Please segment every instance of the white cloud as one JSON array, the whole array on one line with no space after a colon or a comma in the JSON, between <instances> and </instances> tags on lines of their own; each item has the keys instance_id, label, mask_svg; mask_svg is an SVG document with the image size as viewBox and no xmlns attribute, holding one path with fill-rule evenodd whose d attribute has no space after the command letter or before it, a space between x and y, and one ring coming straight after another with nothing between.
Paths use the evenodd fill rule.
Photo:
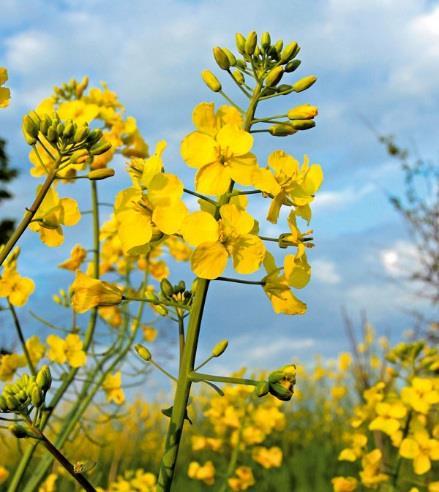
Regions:
<instances>
[{"instance_id":1,"label":"white cloud","mask_svg":"<svg viewBox=\"0 0 439 492\"><path fill-rule=\"evenodd\" d=\"M313 259L312 264L312 278L317 280L323 283L332 285L340 283L341 277L337 270L336 264L328 260L318 259Z\"/></svg>"},{"instance_id":2,"label":"white cloud","mask_svg":"<svg viewBox=\"0 0 439 492\"><path fill-rule=\"evenodd\" d=\"M322 191L317 193L313 205L313 209L320 210L337 209L345 207L361 200L361 199L375 190L375 186L372 184L366 184L360 188L348 187L338 191Z\"/></svg>"},{"instance_id":3,"label":"white cloud","mask_svg":"<svg viewBox=\"0 0 439 492\"><path fill-rule=\"evenodd\" d=\"M406 241L397 240L392 247L381 250L379 256L380 261L387 273L394 277L407 277L411 272L415 270L419 260L417 249L414 245Z\"/></svg>"}]
</instances>

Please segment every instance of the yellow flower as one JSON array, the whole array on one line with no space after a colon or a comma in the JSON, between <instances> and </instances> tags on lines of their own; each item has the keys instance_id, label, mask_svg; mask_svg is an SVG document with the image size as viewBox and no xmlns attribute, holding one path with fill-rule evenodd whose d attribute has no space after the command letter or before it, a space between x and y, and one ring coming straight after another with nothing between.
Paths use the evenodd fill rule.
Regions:
<instances>
[{"instance_id":1,"label":"yellow flower","mask_svg":"<svg viewBox=\"0 0 439 492\"><path fill-rule=\"evenodd\" d=\"M25 358L16 354L5 354L0 356L0 381L9 381L14 377L15 373L20 367L24 367L26 364Z\"/></svg>"},{"instance_id":2,"label":"yellow flower","mask_svg":"<svg viewBox=\"0 0 439 492\"><path fill-rule=\"evenodd\" d=\"M85 259L87 254L85 249L81 245L77 244L71 250L70 258L59 264L58 267L72 271L77 270Z\"/></svg>"},{"instance_id":3,"label":"yellow flower","mask_svg":"<svg viewBox=\"0 0 439 492\"><path fill-rule=\"evenodd\" d=\"M119 304L122 300L123 296L119 288L104 281L92 278L79 271L78 271L74 281L71 286L72 306L75 312L83 313L92 308L98 306L110 306Z\"/></svg>"},{"instance_id":4,"label":"yellow flower","mask_svg":"<svg viewBox=\"0 0 439 492\"><path fill-rule=\"evenodd\" d=\"M45 197L42 203L29 227L35 232L39 232L40 238L47 246L52 247L60 246L64 241L62 225L69 226L74 226L80 220L81 216L77 202L71 198L64 198L60 199L53 186L51 187ZM39 191L40 187L36 189Z\"/></svg>"},{"instance_id":5,"label":"yellow flower","mask_svg":"<svg viewBox=\"0 0 439 492\"><path fill-rule=\"evenodd\" d=\"M340 477L335 477L331 480L333 487L333 492L352 492L356 490L358 485L358 481L353 477L348 477L338 476Z\"/></svg>"},{"instance_id":6,"label":"yellow flower","mask_svg":"<svg viewBox=\"0 0 439 492\"><path fill-rule=\"evenodd\" d=\"M8 79L8 73L7 71L4 67L0 67L0 108L4 108L8 106L10 101L10 90L9 88L1 87Z\"/></svg>"},{"instance_id":7,"label":"yellow flower","mask_svg":"<svg viewBox=\"0 0 439 492\"><path fill-rule=\"evenodd\" d=\"M45 352L45 347L41 342L38 336L35 335L30 337L30 338L26 340L26 347L29 354L31 360L34 365L37 365L44 356Z\"/></svg>"},{"instance_id":8,"label":"yellow flower","mask_svg":"<svg viewBox=\"0 0 439 492\"><path fill-rule=\"evenodd\" d=\"M363 484L367 487L374 488L381 483L387 481L389 477L385 473L380 473L380 469L382 457L382 452L378 449L374 449L374 450L365 455L362 459L362 465L363 469L360 473L360 477Z\"/></svg>"},{"instance_id":9,"label":"yellow flower","mask_svg":"<svg viewBox=\"0 0 439 492\"><path fill-rule=\"evenodd\" d=\"M213 451L220 451L222 443L221 439L213 438L197 435L192 436L192 451L198 451L206 449L210 449Z\"/></svg>"},{"instance_id":10,"label":"yellow flower","mask_svg":"<svg viewBox=\"0 0 439 492\"><path fill-rule=\"evenodd\" d=\"M359 433L354 433L351 437L352 444L350 448L346 448L341 451L338 457L338 460L343 461L348 461L353 462L357 460L361 456L363 452L363 448L367 445L367 436L363 434Z\"/></svg>"},{"instance_id":11,"label":"yellow flower","mask_svg":"<svg viewBox=\"0 0 439 492\"><path fill-rule=\"evenodd\" d=\"M274 447L268 448L261 446L254 448L252 452L252 457L254 461L255 461L265 468L268 469L276 467L280 467L282 464L282 450L278 447Z\"/></svg>"},{"instance_id":12,"label":"yellow flower","mask_svg":"<svg viewBox=\"0 0 439 492\"><path fill-rule=\"evenodd\" d=\"M67 363L72 367L76 368L84 366L86 363L86 355L83 349L83 343L77 334L68 334L65 340L55 335L49 335L46 340L46 341L49 346L49 350L47 354L48 359L54 362L61 364Z\"/></svg>"},{"instance_id":13,"label":"yellow flower","mask_svg":"<svg viewBox=\"0 0 439 492\"><path fill-rule=\"evenodd\" d=\"M14 266L6 266L0 278L0 297L6 297L12 305L19 307L24 306L27 302L29 297L35 289L35 285L32 279L20 276Z\"/></svg>"},{"instance_id":14,"label":"yellow flower","mask_svg":"<svg viewBox=\"0 0 439 492\"><path fill-rule=\"evenodd\" d=\"M57 107L57 112L61 120L72 120L76 122L80 126L86 124L84 123L89 123L97 117L99 113L99 107L95 104L88 104L81 100L65 101Z\"/></svg>"},{"instance_id":15,"label":"yellow flower","mask_svg":"<svg viewBox=\"0 0 439 492\"><path fill-rule=\"evenodd\" d=\"M413 468L415 473L420 475L427 473L431 468L431 460L439 460L439 440L430 438L427 432L422 430L414 433L412 437L406 438L402 441L400 448L400 455L405 458L413 460Z\"/></svg>"},{"instance_id":16,"label":"yellow flower","mask_svg":"<svg viewBox=\"0 0 439 492\"><path fill-rule=\"evenodd\" d=\"M370 422L369 429L372 430L380 430L390 436L396 433L401 428L401 420L407 415L407 409L402 403L398 402L391 403L385 402L379 402L376 406L377 417Z\"/></svg>"},{"instance_id":17,"label":"yellow flower","mask_svg":"<svg viewBox=\"0 0 439 492\"><path fill-rule=\"evenodd\" d=\"M167 246L172 257L177 261L188 261L192 253L192 249L182 240L175 236L171 236L166 239L165 243Z\"/></svg>"},{"instance_id":18,"label":"yellow flower","mask_svg":"<svg viewBox=\"0 0 439 492\"><path fill-rule=\"evenodd\" d=\"M434 481L436 482L431 482L428 486L428 492L439 492L439 481Z\"/></svg>"},{"instance_id":19,"label":"yellow flower","mask_svg":"<svg viewBox=\"0 0 439 492\"><path fill-rule=\"evenodd\" d=\"M264 264L267 274L263 279L264 283L263 287L264 291L271 302L273 309L276 314L281 314L279 313L290 315L303 314L306 312L307 308L306 304L304 303L293 294L284 275L281 273L281 269L276 266L273 256L267 252L264 260Z\"/></svg>"},{"instance_id":20,"label":"yellow flower","mask_svg":"<svg viewBox=\"0 0 439 492\"><path fill-rule=\"evenodd\" d=\"M215 468L212 462L208 460L204 465L200 465L198 462L194 461L189 464L188 470L188 474L189 478L190 478L204 482L207 485L213 485L215 481Z\"/></svg>"},{"instance_id":21,"label":"yellow flower","mask_svg":"<svg viewBox=\"0 0 439 492\"><path fill-rule=\"evenodd\" d=\"M143 336L146 342L152 342L156 339L157 335L157 329L151 326L144 325L142 327Z\"/></svg>"},{"instance_id":22,"label":"yellow flower","mask_svg":"<svg viewBox=\"0 0 439 492\"><path fill-rule=\"evenodd\" d=\"M286 255L284 258L284 268L285 278L289 286L299 289L305 287L309 282L311 275L311 268L308 263L304 245L301 242L298 246L296 255Z\"/></svg>"},{"instance_id":23,"label":"yellow flower","mask_svg":"<svg viewBox=\"0 0 439 492\"><path fill-rule=\"evenodd\" d=\"M56 492L56 482L58 478L57 474L53 473L49 474L44 482L38 490L38 492Z\"/></svg>"},{"instance_id":24,"label":"yellow flower","mask_svg":"<svg viewBox=\"0 0 439 492\"><path fill-rule=\"evenodd\" d=\"M230 488L235 492L244 491L251 487L256 483L252 472L251 468L246 466L239 466L235 471L235 476L228 479L228 483Z\"/></svg>"},{"instance_id":25,"label":"yellow flower","mask_svg":"<svg viewBox=\"0 0 439 492\"><path fill-rule=\"evenodd\" d=\"M253 217L245 211L240 209L235 204L227 204L220 207L221 218L218 223L209 213L202 211L192 213L184 221L182 227L183 236L188 243L196 246L191 259L192 271L201 278L212 279L216 278L222 274L226 267L229 255L232 257L235 270L242 274L249 274L254 272L261 266L265 253L265 247L261 239L251 233L255 224Z\"/></svg>"},{"instance_id":26,"label":"yellow flower","mask_svg":"<svg viewBox=\"0 0 439 492\"><path fill-rule=\"evenodd\" d=\"M316 164L309 165L309 160L308 156L304 156L304 161L301 167L295 158L281 150L278 150L269 155L267 168L255 170L253 176L253 184L256 188L273 197L267 217L267 220L273 223L277 223L280 210L282 205L295 206L297 209L296 213L309 221L311 217L309 204L313 199L323 180L323 173L321 167Z\"/></svg>"},{"instance_id":27,"label":"yellow flower","mask_svg":"<svg viewBox=\"0 0 439 492\"><path fill-rule=\"evenodd\" d=\"M118 405L122 405L125 400L124 392L121 386L122 384L122 379L121 372L119 371L114 374L107 374L103 382L102 386L106 394L107 399L109 402L113 402Z\"/></svg>"},{"instance_id":28,"label":"yellow flower","mask_svg":"<svg viewBox=\"0 0 439 492\"><path fill-rule=\"evenodd\" d=\"M99 316L106 321L109 325L113 327L117 327L121 326L122 322L123 322L122 315L119 308L116 306L102 306L104 307L99 307L98 312Z\"/></svg>"},{"instance_id":29,"label":"yellow flower","mask_svg":"<svg viewBox=\"0 0 439 492\"><path fill-rule=\"evenodd\" d=\"M196 188L198 192L214 195L220 195L228 191L232 180L243 185L252 185L252 173L257 167L256 157L250 151L253 145L253 136L242 129L242 120L236 117L236 110L221 108L215 117L213 110L213 105L202 103L195 108L193 115L193 121L198 130L185 137L181 145L181 154L186 163L191 167L198 169L195 180Z\"/></svg>"},{"instance_id":30,"label":"yellow flower","mask_svg":"<svg viewBox=\"0 0 439 492\"><path fill-rule=\"evenodd\" d=\"M346 352L339 354L338 362L338 366L340 371L346 371L350 366L352 362L352 357L350 353Z\"/></svg>"},{"instance_id":31,"label":"yellow flower","mask_svg":"<svg viewBox=\"0 0 439 492\"><path fill-rule=\"evenodd\" d=\"M412 381L410 387L406 387L401 390L401 397L404 402L412 407L416 411L426 415L429 412L431 405L439 403L439 392L435 387L433 379L416 377Z\"/></svg>"}]
</instances>

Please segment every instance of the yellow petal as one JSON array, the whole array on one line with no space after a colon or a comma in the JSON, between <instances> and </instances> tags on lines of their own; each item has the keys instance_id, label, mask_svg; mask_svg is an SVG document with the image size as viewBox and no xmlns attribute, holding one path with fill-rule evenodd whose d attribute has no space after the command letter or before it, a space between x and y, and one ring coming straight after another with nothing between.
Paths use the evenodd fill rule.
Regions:
<instances>
[{"instance_id":1,"label":"yellow petal","mask_svg":"<svg viewBox=\"0 0 439 492\"><path fill-rule=\"evenodd\" d=\"M72 353L68 355L67 360L70 366L74 368L78 368L84 366L86 363L86 355L84 351L80 350Z\"/></svg>"},{"instance_id":2,"label":"yellow petal","mask_svg":"<svg viewBox=\"0 0 439 492\"><path fill-rule=\"evenodd\" d=\"M256 188L264 192L275 196L281 192L281 188L277 181L270 170L266 168L261 168L254 170L252 177L253 185Z\"/></svg>"},{"instance_id":3,"label":"yellow petal","mask_svg":"<svg viewBox=\"0 0 439 492\"><path fill-rule=\"evenodd\" d=\"M60 219L61 223L67 226L72 226L77 224L81 217L79 207L77 201L71 198L63 198L59 201L62 208L62 214Z\"/></svg>"},{"instance_id":4,"label":"yellow petal","mask_svg":"<svg viewBox=\"0 0 439 492\"><path fill-rule=\"evenodd\" d=\"M199 131L207 134L211 136L211 137L215 137L217 130L217 120L215 114L214 107L214 103L203 102L197 105L194 109L192 115L192 120L195 126Z\"/></svg>"},{"instance_id":5,"label":"yellow petal","mask_svg":"<svg viewBox=\"0 0 439 492\"><path fill-rule=\"evenodd\" d=\"M253 145L253 136L235 125L227 124L221 128L216 137L216 141L220 144L222 154L226 155L231 153L236 156L247 154L251 149Z\"/></svg>"},{"instance_id":6,"label":"yellow petal","mask_svg":"<svg viewBox=\"0 0 439 492\"><path fill-rule=\"evenodd\" d=\"M315 194L320 187L323 180L323 172L321 166L317 164L312 164L306 174L304 181L302 186L306 193L311 194L309 195Z\"/></svg>"},{"instance_id":7,"label":"yellow petal","mask_svg":"<svg viewBox=\"0 0 439 492\"><path fill-rule=\"evenodd\" d=\"M181 155L184 160L190 167L199 168L213 162L217 159L217 143L213 138L206 134L199 132L192 132L183 139L181 146Z\"/></svg>"},{"instance_id":8,"label":"yellow petal","mask_svg":"<svg viewBox=\"0 0 439 492\"><path fill-rule=\"evenodd\" d=\"M254 219L249 213L244 210L240 209L234 204L227 204L220 207L220 213L226 227L227 228L232 228L234 233L243 234L247 234L253 229L254 223Z\"/></svg>"},{"instance_id":9,"label":"yellow petal","mask_svg":"<svg viewBox=\"0 0 439 492\"><path fill-rule=\"evenodd\" d=\"M20 277L18 284L13 291L9 294L9 300L11 304L15 306L20 307L26 304L29 296L33 293L35 289L35 285L32 279L23 277Z\"/></svg>"},{"instance_id":10,"label":"yellow petal","mask_svg":"<svg viewBox=\"0 0 439 492\"><path fill-rule=\"evenodd\" d=\"M54 229L49 229L41 226L40 230L40 238L47 246L52 247L56 247L62 245L64 242L64 237L62 228L58 227Z\"/></svg>"},{"instance_id":11,"label":"yellow petal","mask_svg":"<svg viewBox=\"0 0 439 492\"><path fill-rule=\"evenodd\" d=\"M306 255L302 254L300 257L289 255L285 256L284 261L284 266L285 276L289 285L296 288L300 289L306 286L310 280L311 274L311 268L307 261Z\"/></svg>"},{"instance_id":12,"label":"yellow petal","mask_svg":"<svg viewBox=\"0 0 439 492\"><path fill-rule=\"evenodd\" d=\"M273 168L277 173L282 173L290 177L297 173L299 168L299 162L292 156L288 154L282 150L278 150L271 153L268 158L268 162L269 166Z\"/></svg>"},{"instance_id":13,"label":"yellow petal","mask_svg":"<svg viewBox=\"0 0 439 492\"><path fill-rule=\"evenodd\" d=\"M229 190L231 179L229 170L222 164L218 160L205 166L198 170L195 179L196 190L201 193L218 196L224 194Z\"/></svg>"},{"instance_id":14,"label":"yellow petal","mask_svg":"<svg viewBox=\"0 0 439 492\"><path fill-rule=\"evenodd\" d=\"M137 255L145 252L152 237L153 232L151 218L146 214L140 211L128 210L128 211L117 213L118 227L118 233L124 253L128 255Z\"/></svg>"},{"instance_id":15,"label":"yellow petal","mask_svg":"<svg viewBox=\"0 0 439 492\"><path fill-rule=\"evenodd\" d=\"M233 242L233 250L232 254L234 267L237 272L243 274L249 274L258 270L265 256L265 247L261 239L254 235L249 234L239 236L239 238Z\"/></svg>"},{"instance_id":16,"label":"yellow petal","mask_svg":"<svg viewBox=\"0 0 439 492\"><path fill-rule=\"evenodd\" d=\"M189 214L184 220L182 226L182 233L185 241L194 246L197 246L205 242L216 242L219 237L219 227L218 223L211 214L203 211L200 211Z\"/></svg>"},{"instance_id":17,"label":"yellow petal","mask_svg":"<svg viewBox=\"0 0 439 492\"><path fill-rule=\"evenodd\" d=\"M427 473L431 468L431 463L429 458L428 455L424 454L425 453L420 453L419 455L414 458L413 465L414 470L417 475L421 475Z\"/></svg>"},{"instance_id":18,"label":"yellow petal","mask_svg":"<svg viewBox=\"0 0 439 492\"><path fill-rule=\"evenodd\" d=\"M227 164L230 170L230 174L233 180L242 185L247 186L251 185L253 182L253 175L256 168L257 170L257 161L255 155L251 153L249 153L242 155L238 156L234 156L227 160Z\"/></svg>"},{"instance_id":19,"label":"yellow petal","mask_svg":"<svg viewBox=\"0 0 439 492\"><path fill-rule=\"evenodd\" d=\"M183 193L183 184L177 176L167 173L160 173L155 175L151 181L148 190L148 198L153 206L168 206L180 199Z\"/></svg>"},{"instance_id":20,"label":"yellow petal","mask_svg":"<svg viewBox=\"0 0 439 492\"><path fill-rule=\"evenodd\" d=\"M226 268L228 257L227 251L221 243L217 242L204 242L198 246L194 251L191 258L191 266L192 270L198 277L208 279L214 279L221 275Z\"/></svg>"},{"instance_id":21,"label":"yellow petal","mask_svg":"<svg viewBox=\"0 0 439 492\"><path fill-rule=\"evenodd\" d=\"M165 234L174 234L180 231L183 221L188 214L188 211L185 205L181 200L169 206L159 206L154 208L152 219L155 225Z\"/></svg>"},{"instance_id":22,"label":"yellow petal","mask_svg":"<svg viewBox=\"0 0 439 492\"><path fill-rule=\"evenodd\" d=\"M244 123L242 114L234 107L229 105L223 105L218 109L216 117L217 117L217 124L221 127L227 124L231 124L242 128Z\"/></svg>"},{"instance_id":23,"label":"yellow petal","mask_svg":"<svg viewBox=\"0 0 439 492\"><path fill-rule=\"evenodd\" d=\"M399 451L401 456L408 459L412 459L419 454L419 448L418 444L414 439L410 438L407 438L402 441L401 446Z\"/></svg>"}]
</instances>

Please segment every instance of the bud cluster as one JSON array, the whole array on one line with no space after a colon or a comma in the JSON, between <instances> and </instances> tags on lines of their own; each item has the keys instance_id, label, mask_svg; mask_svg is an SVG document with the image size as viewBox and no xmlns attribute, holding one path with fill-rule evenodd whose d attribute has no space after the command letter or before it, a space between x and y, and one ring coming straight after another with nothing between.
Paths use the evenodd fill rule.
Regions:
<instances>
[{"instance_id":1,"label":"bud cluster","mask_svg":"<svg viewBox=\"0 0 439 492\"><path fill-rule=\"evenodd\" d=\"M190 306L192 299L192 292L187 290L186 289L186 283L182 280L177 284L173 286L167 279L163 279L160 284L160 290L159 299L164 302L169 301L175 302L182 305L186 306Z\"/></svg>"},{"instance_id":2,"label":"bud cluster","mask_svg":"<svg viewBox=\"0 0 439 492\"><path fill-rule=\"evenodd\" d=\"M73 79L66 83L64 83L59 87L54 87L54 91L57 103L62 101L66 101L80 99L87 88L90 79L86 76L79 82Z\"/></svg>"},{"instance_id":3,"label":"bud cluster","mask_svg":"<svg viewBox=\"0 0 439 492\"><path fill-rule=\"evenodd\" d=\"M433 372L439 372L439 353L438 349L428 347L425 341L420 340L418 341L409 343L401 342L386 354L386 359L393 364L401 364L403 367L412 368L416 366L420 369Z\"/></svg>"}]
</instances>

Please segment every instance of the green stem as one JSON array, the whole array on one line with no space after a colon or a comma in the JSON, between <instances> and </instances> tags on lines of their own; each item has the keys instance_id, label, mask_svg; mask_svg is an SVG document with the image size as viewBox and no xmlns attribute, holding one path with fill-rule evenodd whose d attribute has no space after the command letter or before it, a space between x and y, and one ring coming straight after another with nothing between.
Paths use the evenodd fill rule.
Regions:
<instances>
[{"instance_id":1,"label":"green stem","mask_svg":"<svg viewBox=\"0 0 439 492\"><path fill-rule=\"evenodd\" d=\"M244 113L244 110L238 105L228 96L221 90L218 92L231 104L241 113Z\"/></svg>"},{"instance_id":2,"label":"green stem","mask_svg":"<svg viewBox=\"0 0 439 492\"><path fill-rule=\"evenodd\" d=\"M1 266L33 219L50 188L55 178L59 163L59 160L55 161L53 169L49 173L37 194L32 204L26 211L21 221L5 245L0 252L0 264Z\"/></svg>"},{"instance_id":3,"label":"green stem","mask_svg":"<svg viewBox=\"0 0 439 492\"><path fill-rule=\"evenodd\" d=\"M218 277L214 280L219 281L223 281L227 282L244 284L249 285L265 285L265 281L255 281L243 280L234 278L224 277Z\"/></svg>"},{"instance_id":4,"label":"green stem","mask_svg":"<svg viewBox=\"0 0 439 492\"><path fill-rule=\"evenodd\" d=\"M215 206L217 206L217 202L199 193L193 191L186 188L185 188L182 190L186 193L199 198L210 203Z\"/></svg>"},{"instance_id":5,"label":"green stem","mask_svg":"<svg viewBox=\"0 0 439 492\"><path fill-rule=\"evenodd\" d=\"M210 355L208 358L196 367L195 368L194 370L197 371L201 368L208 364L209 362L215 358L215 356L214 355Z\"/></svg>"},{"instance_id":6,"label":"green stem","mask_svg":"<svg viewBox=\"0 0 439 492\"><path fill-rule=\"evenodd\" d=\"M13 318L17 333L21 345L26 358L27 364L32 374L32 375L36 376L36 371L28 350L23 333L16 311L14 307L8 299L7 302Z\"/></svg>"},{"instance_id":7,"label":"green stem","mask_svg":"<svg viewBox=\"0 0 439 492\"><path fill-rule=\"evenodd\" d=\"M176 378L162 367L156 362L152 359L152 358L148 361L161 372L169 378L175 382L177 382L177 378Z\"/></svg>"},{"instance_id":8,"label":"green stem","mask_svg":"<svg viewBox=\"0 0 439 492\"><path fill-rule=\"evenodd\" d=\"M180 368L181 370L181 366L182 358L185 346L185 335L184 320L182 316L178 316L179 339L179 352Z\"/></svg>"}]
</instances>

